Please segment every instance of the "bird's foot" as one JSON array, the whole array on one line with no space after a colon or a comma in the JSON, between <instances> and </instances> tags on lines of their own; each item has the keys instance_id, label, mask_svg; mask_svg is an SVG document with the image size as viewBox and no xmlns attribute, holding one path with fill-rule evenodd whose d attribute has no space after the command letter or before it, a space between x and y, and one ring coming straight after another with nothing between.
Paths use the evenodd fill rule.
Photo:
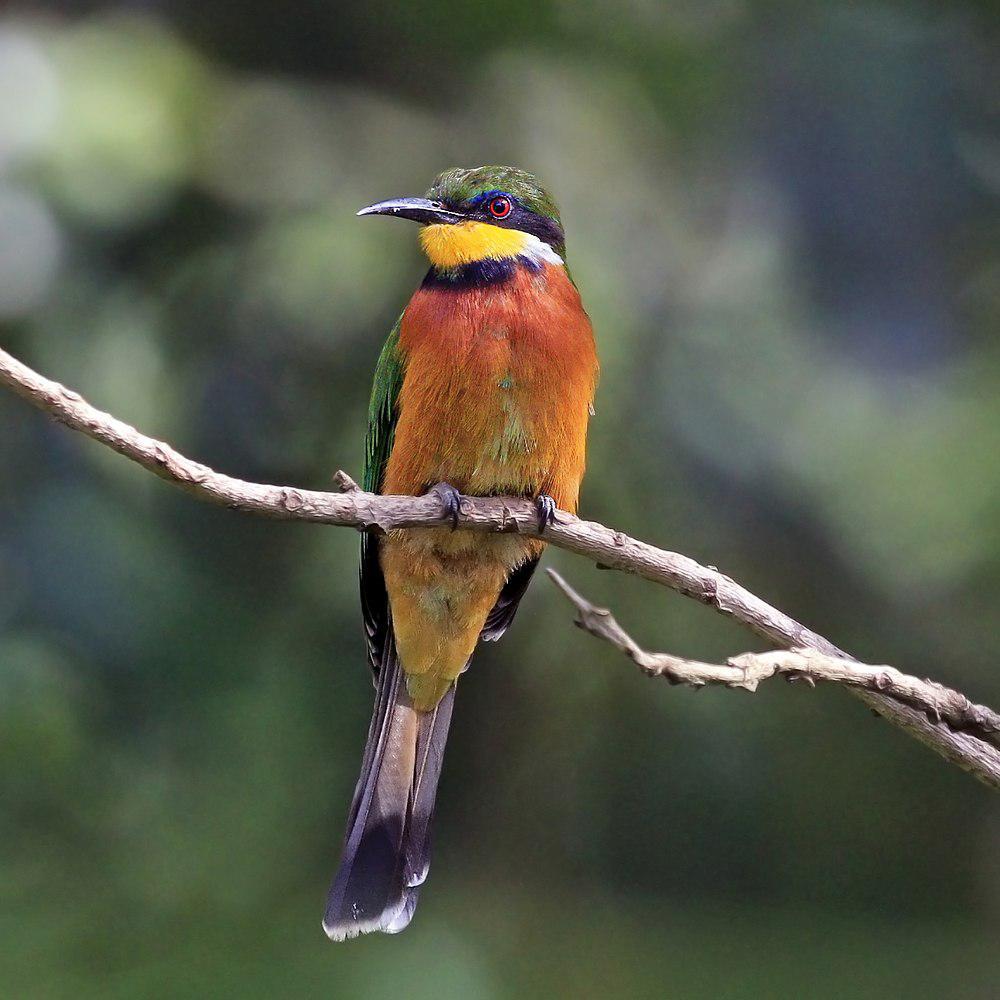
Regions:
<instances>
[{"instance_id":1,"label":"bird's foot","mask_svg":"<svg viewBox=\"0 0 1000 1000\"><path fill-rule=\"evenodd\" d=\"M460 514L461 495L457 489L445 482L440 482L431 488L428 492L436 496L442 508L442 516L450 520L453 531L457 528Z\"/></svg>"},{"instance_id":2,"label":"bird's foot","mask_svg":"<svg viewBox=\"0 0 1000 1000\"><path fill-rule=\"evenodd\" d=\"M547 494L541 493L536 497L535 503L538 516L538 531L543 534L547 526L555 523L555 517L557 506L553 498Z\"/></svg>"}]
</instances>

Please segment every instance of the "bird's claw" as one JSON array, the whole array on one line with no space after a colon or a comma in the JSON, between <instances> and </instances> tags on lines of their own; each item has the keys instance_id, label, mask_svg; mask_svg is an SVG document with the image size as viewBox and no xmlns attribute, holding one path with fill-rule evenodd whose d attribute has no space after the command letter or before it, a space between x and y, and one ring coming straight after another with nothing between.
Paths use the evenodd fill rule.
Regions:
<instances>
[{"instance_id":1,"label":"bird's claw","mask_svg":"<svg viewBox=\"0 0 1000 1000\"><path fill-rule=\"evenodd\" d=\"M452 530L457 529L460 513L461 495L457 489L445 482L440 482L430 490L438 499L442 509L442 516L450 520Z\"/></svg>"},{"instance_id":2,"label":"bird's claw","mask_svg":"<svg viewBox=\"0 0 1000 1000\"><path fill-rule=\"evenodd\" d=\"M537 496L535 503L538 515L538 531L543 534L547 526L555 523L555 517L557 506L553 498L546 494L542 493Z\"/></svg>"}]
</instances>

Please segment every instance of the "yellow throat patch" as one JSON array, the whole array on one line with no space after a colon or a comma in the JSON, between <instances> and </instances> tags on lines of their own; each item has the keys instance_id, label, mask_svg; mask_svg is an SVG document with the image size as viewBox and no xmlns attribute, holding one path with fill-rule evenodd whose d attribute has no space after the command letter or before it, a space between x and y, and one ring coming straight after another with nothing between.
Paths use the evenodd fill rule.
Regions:
<instances>
[{"instance_id":1,"label":"yellow throat patch","mask_svg":"<svg viewBox=\"0 0 1000 1000\"><path fill-rule=\"evenodd\" d=\"M500 259L514 257L522 253L533 240L529 233L474 221L467 221L456 224L438 224L424 226L420 231L419 237L423 249L432 264L439 268L452 268L488 259Z\"/></svg>"}]
</instances>

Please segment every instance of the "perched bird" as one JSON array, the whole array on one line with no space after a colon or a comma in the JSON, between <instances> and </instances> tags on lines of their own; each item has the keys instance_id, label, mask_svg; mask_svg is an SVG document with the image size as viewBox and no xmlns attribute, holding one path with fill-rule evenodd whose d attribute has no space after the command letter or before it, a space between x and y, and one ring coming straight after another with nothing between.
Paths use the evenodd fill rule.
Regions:
<instances>
[{"instance_id":1,"label":"perched bird","mask_svg":"<svg viewBox=\"0 0 1000 1000\"><path fill-rule=\"evenodd\" d=\"M531 174L508 166L447 170L437 178L425 198L402 198L374 203L357 214L407 218L423 225L418 236L431 268L388 337L377 363L369 413L364 488L377 493L419 495L435 489L452 518L452 527L363 535L360 576L362 609L377 693L360 774L349 815L341 864L329 891L324 927L331 939L341 940L371 931L398 932L409 923L429 867L430 825L457 683L479 641L497 641L510 625L545 545L537 539L457 531L460 495L515 495L535 498L543 531L557 508L575 512L585 463L585 440L598 372L592 328L565 263L565 237L556 204Z\"/></svg>"}]
</instances>

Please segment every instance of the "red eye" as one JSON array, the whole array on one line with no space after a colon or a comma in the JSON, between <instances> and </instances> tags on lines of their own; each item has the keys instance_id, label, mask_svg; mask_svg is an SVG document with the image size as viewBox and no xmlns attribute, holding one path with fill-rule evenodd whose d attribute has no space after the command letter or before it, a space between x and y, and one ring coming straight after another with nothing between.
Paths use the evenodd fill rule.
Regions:
<instances>
[{"instance_id":1,"label":"red eye","mask_svg":"<svg viewBox=\"0 0 1000 1000\"><path fill-rule=\"evenodd\" d=\"M512 205L510 200L505 197L494 197L489 204L489 210L491 215L496 219L502 219L508 216L512 210Z\"/></svg>"}]
</instances>

